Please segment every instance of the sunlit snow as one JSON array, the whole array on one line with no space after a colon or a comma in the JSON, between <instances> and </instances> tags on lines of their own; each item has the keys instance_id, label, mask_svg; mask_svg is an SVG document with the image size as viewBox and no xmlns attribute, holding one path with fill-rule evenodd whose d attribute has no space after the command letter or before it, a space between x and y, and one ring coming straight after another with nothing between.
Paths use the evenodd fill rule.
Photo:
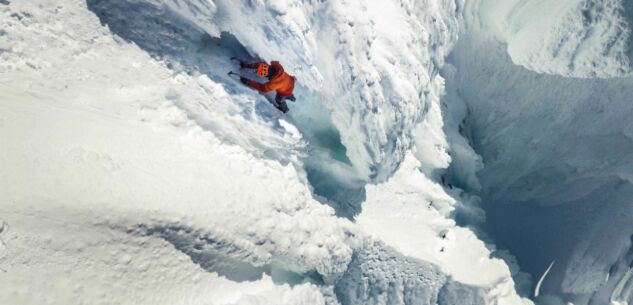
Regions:
<instances>
[{"instance_id":1,"label":"sunlit snow","mask_svg":"<svg viewBox=\"0 0 633 305\"><path fill-rule=\"evenodd\" d=\"M383 1L235 0L0 0L0 304L228 304L428 305L630 304L633 300L631 274L632 169L631 73L633 8L627 0L567 0L554 3L532 0L387 0ZM279 60L298 81L288 115L276 110L265 97L226 75L239 69L231 56L249 60Z\"/></svg>"}]
</instances>

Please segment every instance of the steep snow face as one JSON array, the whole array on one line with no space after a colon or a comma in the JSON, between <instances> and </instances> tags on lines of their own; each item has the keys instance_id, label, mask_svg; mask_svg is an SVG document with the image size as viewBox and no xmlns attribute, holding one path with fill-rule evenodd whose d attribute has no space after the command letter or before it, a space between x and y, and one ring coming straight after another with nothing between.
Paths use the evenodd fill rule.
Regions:
<instances>
[{"instance_id":1,"label":"steep snow face","mask_svg":"<svg viewBox=\"0 0 633 305\"><path fill-rule=\"evenodd\" d=\"M541 300L551 299L552 295L574 304L631 304L630 268L633 261L631 244L633 213L633 189L630 157L633 152L632 122L633 108L630 102L633 91L633 78L591 78L582 79L537 73L517 64L512 49L513 40L499 40L479 17L500 9L485 1L466 7L468 25L448 62L455 66L446 70L448 103L466 102L470 110L466 126L476 150L483 158L486 167L479 174L489 231L499 246L508 248L517 258L522 269L532 274L535 283L552 262L556 261L540 287ZM606 44L601 40L591 39L582 42L579 52L601 49ZM511 24L518 24L541 16L525 12L525 16L514 15L518 20L507 20ZM599 66L605 74L616 75L620 73L619 66ZM534 40L528 49L548 49L547 42ZM539 64L556 69L556 64L545 60ZM532 3L523 1L525 10ZM608 59L611 53L603 53L603 57Z\"/></svg>"},{"instance_id":2,"label":"steep snow face","mask_svg":"<svg viewBox=\"0 0 633 305\"><path fill-rule=\"evenodd\" d=\"M261 2L241 1L215 1L211 4L205 1L152 0L147 2L173 11L213 36L218 36L220 32L230 32L250 51L250 55L267 60L281 59L289 73L295 75L304 89L299 89L297 94L302 105L293 110L301 120L297 120L298 127L308 134L321 134L318 126L331 125L336 128L353 171L347 169L348 180L384 180L395 170L411 143L411 130L422 119L431 100L439 96L439 88L432 86L446 54L456 39L458 17L461 10L460 1L449 0L435 1L391 1L383 2L349 1L342 3L299 1L265 1ZM102 1L87 1L102 6L105 10L112 4ZM325 170L341 171L337 167Z\"/></svg>"},{"instance_id":3,"label":"steep snow face","mask_svg":"<svg viewBox=\"0 0 633 305\"><path fill-rule=\"evenodd\" d=\"M442 89L438 72L447 53L456 39L458 18L461 12L461 1L454 0L402 2L396 1L378 2L350 1L342 3L295 1L278 2L173 0L119 1L88 0L88 6L113 32L156 56L185 67L188 71L197 71L219 78L227 78L221 74L234 67L227 65L228 57L235 56L248 60L281 60L288 72L298 78L295 94L299 100L296 107L291 103L290 119L299 129L311 148L305 159L308 177L316 193L338 204L337 213L351 217L358 212L358 205L364 198L363 185L371 181L383 181L393 173L412 144L412 131L425 116L432 101L439 99ZM207 47L223 42L215 57L199 52L202 43ZM218 36L220 41L213 38L200 42L200 35ZM187 106L194 113L208 111ZM272 151L284 155L284 148ZM226 127L227 133L235 129Z\"/></svg>"},{"instance_id":4,"label":"steep snow face","mask_svg":"<svg viewBox=\"0 0 633 305\"><path fill-rule=\"evenodd\" d=\"M507 45L508 53L514 63L536 72L575 77L617 77L631 74L633 67L633 2L625 0L609 0L605 1L587 0L567 0L550 2L535 0L479 0L472 3L482 8L476 14L480 15L480 21L487 25L487 29L496 33Z\"/></svg>"}]
</instances>

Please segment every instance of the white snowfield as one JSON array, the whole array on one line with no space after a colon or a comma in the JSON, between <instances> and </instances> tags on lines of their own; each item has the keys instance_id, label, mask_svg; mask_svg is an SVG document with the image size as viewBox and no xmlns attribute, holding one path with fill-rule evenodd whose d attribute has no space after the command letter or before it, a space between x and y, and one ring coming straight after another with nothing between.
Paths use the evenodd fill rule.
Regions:
<instances>
[{"instance_id":1,"label":"white snowfield","mask_svg":"<svg viewBox=\"0 0 633 305\"><path fill-rule=\"evenodd\" d=\"M444 137L439 98L444 84L438 72L456 37L461 4L452 1L309 3L289 1L181 1L17 0L0 2L0 292L1 304L532 304L517 295L510 271L503 261L495 258L470 229L457 227L451 218L460 204L457 190L452 198L434 178L449 164L448 144L434 145ZM236 66L229 57L280 59L301 85L290 115L283 117L264 98L225 75ZM336 216L328 198L314 195L308 171L315 168L331 174L320 179L363 186L366 181L388 181L368 188L361 196L367 210L354 211L357 222ZM385 221L386 208L393 218L402 212L413 218L380 231L375 229ZM340 143L315 144L323 129L340 133ZM414 130L428 130L434 135L416 132L418 162L409 151L413 148ZM343 159L332 149L343 146ZM388 179L403 160L395 177Z\"/></svg>"},{"instance_id":2,"label":"white snowfield","mask_svg":"<svg viewBox=\"0 0 633 305\"><path fill-rule=\"evenodd\" d=\"M497 34L499 39L507 44L507 50L513 62L535 72L553 74L571 77L591 78L596 77L605 78L631 75L633 71L633 2L626 0L564 0L552 1L530 0L472 0L468 4L481 5L481 9L471 11L479 13L482 21L477 24L484 24L488 32Z\"/></svg>"}]
</instances>

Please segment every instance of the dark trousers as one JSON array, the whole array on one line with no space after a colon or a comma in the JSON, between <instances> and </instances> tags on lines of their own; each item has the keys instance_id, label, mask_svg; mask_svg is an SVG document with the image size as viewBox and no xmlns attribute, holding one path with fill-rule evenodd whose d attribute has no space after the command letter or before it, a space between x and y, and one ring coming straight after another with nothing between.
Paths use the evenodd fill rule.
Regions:
<instances>
[{"instance_id":1,"label":"dark trousers","mask_svg":"<svg viewBox=\"0 0 633 305\"><path fill-rule=\"evenodd\" d=\"M284 113L286 113L290 110L289 109L285 100L288 98L278 95L276 95L275 100L275 107Z\"/></svg>"}]
</instances>

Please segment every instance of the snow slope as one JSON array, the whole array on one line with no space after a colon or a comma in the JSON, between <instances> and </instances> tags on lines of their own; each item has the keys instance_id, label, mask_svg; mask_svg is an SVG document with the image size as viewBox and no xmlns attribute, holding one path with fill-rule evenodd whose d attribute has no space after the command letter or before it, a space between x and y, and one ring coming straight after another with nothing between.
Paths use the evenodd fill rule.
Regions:
<instances>
[{"instance_id":1,"label":"snow slope","mask_svg":"<svg viewBox=\"0 0 633 305\"><path fill-rule=\"evenodd\" d=\"M3 209L2 214L8 224L1 236L7 248L2 265L3 271L2 276L1 299L3 304L78 304L82 303L99 304L204 304L212 300L213 304L324 304L324 298L318 287L308 283L291 286L287 284L276 284L271 276L253 267L247 267L260 272L259 277L241 278L235 271L250 271L233 266L233 271L225 266L223 272L232 271L237 275L229 276L225 273L208 272L209 268L193 264L190 257L176 249L167 241L149 236L131 235L122 230L112 230L92 213L85 215L81 213L56 210L39 211L46 216L32 210L20 211ZM219 271L224 266L216 262L214 269Z\"/></svg>"},{"instance_id":2,"label":"snow slope","mask_svg":"<svg viewBox=\"0 0 633 305\"><path fill-rule=\"evenodd\" d=\"M486 25L486 31L497 35L499 39L507 44L507 51L514 63L536 72L586 78L600 77L602 78L626 76L631 74L633 67L633 2L625 0L609 0L605 1L587 0L566 0L553 2L534 0L477 0L470 2L475 6L482 7L475 14L480 15L479 22Z\"/></svg>"},{"instance_id":3,"label":"snow slope","mask_svg":"<svg viewBox=\"0 0 633 305\"><path fill-rule=\"evenodd\" d=\"M0 157L0 304L96 303L143 304L531 304L517 296L509 269L489 252L469 229L457 227L452 218L462 203L457 188L449 195L437 181L448 164L448 144L458 143L455 121L447 123L451 140L439 146L444 132L439 99L444 83L438 72L454 40L461 4L451 1L326 3L290 1L180 1L18 0L0 2L0 135L3 145ZM291 115L282 117L265 99L226 76L230 56L270 59L279 55L304 86L296 90L302 104L291 105ZM408 220L387 231L377 231L386 198L395 198L405 214L425 220L421 223ZM337 217L331 199L350 200L350 193L360 200L347 218ZM317 193L320 182L359 191L333 195L326 186ZM415 137L417 162L409 152ZM380 185L364 187L368 181L385 181Z\"/></svg>"},{"instance_id":4,"label":"snow slope","mask_svg":"<svg viewBox=\"0 0 633 305\"><path fill-rule=\"evenodd\" d=\"M25 2L1 7L8 51L3 52L2 107L2 218L11 228L2 234L8 251L3 261L3 282L15 279L18 289L3 285L5 302L36 299L61 291L57 286L33 285L24 277L37 271L39 266L30 264L39 252L52 259L41 263L57 265L59 269L52 269L48 280L64 277L74 270L76 260L90 259L94 247L116 252L108 238L93 241L90 235L70 235L79 246L69 249L72 243L61 241L51 247L47 246L58 234L42 239L37 232L48 229L42 221L50 218L51 228L62 235L80 230L95 231L97 235L127 234L124 241L143 246L137 239L147 235L166 240L165 234L186 234L185 247L197 253L209 249L211 256L199 258L214 268L214 260L237 260L250 267L255 275L277 261L293 272L317 270L325 275L343 272L351 258L355 235L348 222L332 217L333 211L314 200L308 187L293 165L258 158L240 146L226 144L192 120L173 100L180 99L221 114L216 124L228 124L233 119L262 132L291 148L298 142L297 136L262 120L247 120L242 117L254 116L255 96L251 94L231 98L223 87L206 77L175 73L133 45L117 43L111 34L80 1L39 7ZM164 270L165 286L186 291L191 285L165 276L177 265L158 265L154 273ZM69 296L74 300L89 302L95 295L79 289ZM121 255L106 255L94 271L115 264ZM68 279L74 285L93 272L87 268L84 273ZM155 232L163 228L171 228L177 233L145 233L138 228L149 228ZM75 258L57 261L57 251L77 254ZM205 273L192 265L182 276ZM171 251L163 250L170 259L183 255L172 247ZM104 282L126 275L113 272L104 276ZM138 259L149 260L156 255L151 248ZM38 251L20 251L25 243ZM211 278L198 286L215 285ZM274 289L269 278L261 284ZM160 289L147 282L146 289ZM117 288L129 286L123 281ZM98 289L98 296L108 291ZM225 181L241 181L236 185Z\"/></svg>"},{"instance_id":5,"label":"snow slope","mask_svg":"<svg viewBox=\"0 0 633 305\"><path fill-rule=\"evenodd\" d=\"M627 36L611 36L601 30L621 30L622 35L629 33L631 28L615 21L627 4L613 1L596 2L584 1L580 6L594 8L604 5L615 10L600 9L598 15L591 11L586 13L594 17L612 13L608 28L568 18L558 8L567 2L559 2L543 14L538 14L546 2L522 1L507 18L504 30L514 30L510 25L538 23L543 31L518 30L515 36L499 36L487 21L500 10L506 9L505 4L482 1L470 3L465 9L466 28L448 61L450 65L447 69L447 103L465 102L468 106L468 117L465 126L475 149L482 156L485 166L479 174L483 206L486 211L488 232L499 247L509 249L516 257L521 269L531 274L533 279L532 287L552 262L556 261L540 288L540 300L545 304L553 299L578 304L628 304L632 302L630 275L633 230L630 225L633 220L630 158L633 147L630 118L633 113L631 102L633 79L629 77L602 79L597 77L627 74L626 61L610 61L625 59L622 39ZM547 34L558 26L557 32L575 36L575 29L586 27L595 31L583 41L566 40L557 57L548 59L549 40L531 36L528 49L515 44L518 36ZM610 51L600 50L609 44L601 39L608 39L615 43ZM554 27L538 18L560 22ZM545 53L534 53L534 57L526 53L537 49ZM567 53L568 48L577 49L577 53ZM596 18L596 22L608 22L603 18ZM549 16L564 16L553 19Z\"/></svg>"}]
</instances>

